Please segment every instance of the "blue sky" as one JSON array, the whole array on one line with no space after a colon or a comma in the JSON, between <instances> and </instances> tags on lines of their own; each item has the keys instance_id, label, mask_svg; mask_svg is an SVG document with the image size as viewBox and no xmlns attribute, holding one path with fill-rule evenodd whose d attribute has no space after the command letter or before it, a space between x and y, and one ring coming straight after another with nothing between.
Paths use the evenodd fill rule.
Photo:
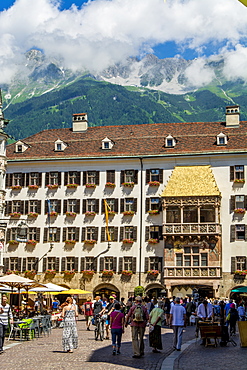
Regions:
<instances>
[{"instance_id":1,"label":"blue sky","mask_svg":"<svg viewBox=\"0 0 247 370\"><path fill-rule=\"evenodd\" d=\"M222 56L225 60L225 72L228 78L234 79L241 78L247 79L247 71L246 67L247 59L247 9L237 0L90 0L0 0L0 67L3 72L0 77L0 82L6 82L18 71L17 64L23 64L23 56L28 49L36 48L43 51L46 56L60 61L62 67L74 70L83 69L95 71L99 71L116 63L122 62L131 56L141 58L151 52L160 58L173 57L189 59L194 59L191 77L199 79L206 76L207 81L212 76L205 68L206 58L214 60Z\"/></svg>"}]
</instances>

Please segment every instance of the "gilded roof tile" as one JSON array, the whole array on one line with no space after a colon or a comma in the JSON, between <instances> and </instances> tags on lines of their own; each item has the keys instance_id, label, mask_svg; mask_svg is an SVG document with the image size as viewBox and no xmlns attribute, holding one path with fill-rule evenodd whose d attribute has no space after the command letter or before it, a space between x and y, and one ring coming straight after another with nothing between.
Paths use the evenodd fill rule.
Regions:
<instances>
[{"instance_id":1,"label":"gilded roof tile","mask_svg":"<svg viewBox=\"0 0 247 370\"><path fill-rule=\"evenodd\" d=\"M164 197L170 197L193 196L219 196L220 193L210 166L205 165L203 166L179 166L175 167L169 180L161 196Z\"/></svg>"}]
</instances>

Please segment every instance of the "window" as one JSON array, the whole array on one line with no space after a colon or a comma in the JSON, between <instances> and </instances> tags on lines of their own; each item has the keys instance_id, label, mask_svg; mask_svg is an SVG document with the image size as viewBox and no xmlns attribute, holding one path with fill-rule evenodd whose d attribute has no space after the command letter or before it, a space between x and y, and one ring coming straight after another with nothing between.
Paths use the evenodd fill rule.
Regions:
<instances>
[{"instance_id":1,"label":"window","mask_svg":"<svg viewBox=\"0 0 247 370\"><path fill-rule=\"evenodd\" d=\"M13 271L18 271L19 264L18 263L18 257L10 257L10 270Z\"/></svg>"},{"instance_id":2,"label":"window","mask_svg":"<svg viewBox=\"0 0 247 370\"><path fill-rule=\"evenodd\" d=\"M138 171L136 170L124 170L126 171L121 171L121 184L128 183L132 183L137 184L138 178Z\"/></svg>"},{"instance_id":3,"label":"window","mask_svg":"<svg viewBox=\"0 0 247 370\"><path fill-rule=\"evenodd\" d=\"M58 184L58 173L56 172L51 172L50 175L50 184L54 185Z\"/></svg>"},{"instance_id":4,"label":"window","mask_svg":"<svg viewBox=\"0 0 247 370\"><path fill-rule=\"evenodd\" d=\"M108 270L113 270L113 257L105 257L105 262L104 260L105 264L105 269Z\"/></svg>"},{"instance_id":5,"label":"window","mask_svg":"<svg viewBox=\"0 0 247 370\"><path fill-rule=\"evenodd\" d=\"M132 268L133 262L133 257L124 257L123 264L123 270L127 270L128 271L133 270L133 266Z\"/></svg>"},{"instance_id":6,"label":"window","mask_svg":"<svg viewBox=\"0 0 247 370\"><path fill-rule=\"evenodd\" d=\"M6 187L10 187L15 186L22 187L24 186L25 174L26 173L7 173L6 176Z\"/></svg>"},{"instance_id":7,"label":"window","mask_svg":"<svg viewBox=\"0 0 247 370\"><path fill-rule=\"evenodd\" d=\"M55 146L54 150L57 151L64 151L66 148L67 146L68 145L61 140L59 139L55 141Z\"/></svg>"},{"instance_id":8,"label":"window","mask_svg":"<svg viewBox=\"0 0 247 370\"><path fill-rule=\"evenodd\" d=\"M106 173L106 182L115 183L115 170L107 170Z\"/></svg>"},{"instance_id":9,"label":"window","mask_svg":"<svg viewBox=\"0 0 247 370\"><path fill-rule=\"evenodd\" d=\"M88 199L87 202L87 210L90 212L95 212L96 208L96 200L94 199Z\"/></svg>"},{"instance_id":10,"label":"window","mask_svg":"<svg viewBox=\"0 0 247 370\"><path fill-rule=\"evenodd\" d=\"M180 267L183 266L183 257L182 253L177 253L176 256L176 266Z\"/></svg>"},{"instance_id":11,"label":"window","mask_svg":"<svg viewBox=\"0 0 247 370\"><path fill-rule=\"evenodd\" d=\"M57 186L61 185L61 173L56 171L57 172L54 171L46 173L45 182L45 186L52 185L57 185Z\"/></svg>"},{"instance_id":12,"label":"window","mask_svg":"<svg viewBox=\"0 0 247 370\"><path fill-rule=\"evenodd\" d=\"M68 227L63 229L63 241L65 242L66 240L70 240L79 241L79 228L75 227Z\"/></svg>"},{"instance_id":13,"label":"window","mask_svg":"<svg viewBox=\"0 0 247 370\"><path fill-rule=\"evenodd\" d=\"M245 196L243 195L236 195L235 198L235 202L236 208L245 208Z\"/></svg>"},{"instance_id":14,"label":"window","mask_svg":"<svg viewBox=\"0 0 247 370\"><path fill-rule=\"evenodd\" d=\"M132 212L136 212L137 210L137 199L135 198L121 198L120 201L120 212L122 213L132 211Z\"/></svg>"},{"instance_id":15,"label":"window","mask_svg":"<svg viewBox=\"0 0 247 370\"><path fill-rule=\"evenodd\" d=\"M106 138L102 140L102 149L112 149L112 148L114 144L111 140L106 137Z\"/></svg>"},{"instance_id":16,"label":"window","mask_svg":"<svg viewBox=\"0 0 247 370\"><path fill-rule=\"evenodd\" d=\"M94 227L87 227L86 230L86 240L95 240L95 234L96 228Z\"/></svg>"},{"instance_id":17,"label":"window","mask_svg":"<svg viewBox=\"0 0 247 370\"><path fill-rule=\"evenodd\" d=\"M170 135L168 135L165 139L165 147L170 148L174 147L176 144L176 140Z\"/></svg>"},{"instance_id":18,"label":"window","mask_svg":"<svg viewBox=\"0 0 247 370\"><path fill-rule=\"evenodd\" d=\"M66 264L65 269L69 271L76 269L75 268L75 258L73 257L66 257Z\"/></svg>"},{"instance_id":19,"label":"window","mask_svg":"<svg viewBox=\"0 0 247 370\"><path fill-rule=\"evenodd\" d=\"M36 266L36 258L34 257L27 257L27 270L33 270Z\"/></svg>"},{"instance_id":20,"label":"window","mask_svg":"<svg viewBox=\"0 0 247 370\"><path fill-rule=\"evenodd\" d=\"M148 184L150 182L158 182L163 183L163 170L161 169L152 169L148 170L147 168L146 173L146 183Z\"/></svg>"},{"instance_id":21,"label":"window","mask_svg":"<svg viewBox=\"0 0 247 370\"><path fill-rule=\"evenodd\" d=\"M235 195L231 196L230 205L231 203L230 212L233 212L239 210L240 212L237 213L241 213L241 209L242 210L246 210L247 206L247 196L243 195Z\"/></svg>"},{"instance_id":22,"label":"window","mask_svg":"<svg viewBox=\"0 0 247 370\"><path fill-rule=\"evenodd\" d=\"M104 149L109 149L109 142L105 142L104 145Z\"/></svg>"},{"instance_id":23,"label":"window","mask_svg":"<svg viewBox=\"0 0 247 370\"><path fill-rule=\"evenodd\" d=\"M91 199L83 199L83 213L89 212L93 212L98 213L99 211L99 199L89 198Z\"/></svg>"},{"instance_id":24,"label":"window","mask_svg":"<svg viewBox=\"0 0 247 370\"><path fill-rule=\"evenodd\" d=\"M184 254L180 253L176 253L176 266L180 267L184 266L188 267L192 266L197 267L201 266L203 267L208 266L208 253L199 253L199 247L184 247Z\"/></svg>"},{"instance_id":25,"label":"window","mask_svg":"<svg viewBox=\"0 0 247 370\"><path fill-rule=\"evenodd\" d=\"M181 209L177 207L168 207L166 211L166 222L169 223L181 223Z\"/></svg>"},{"instance_id":26,"label":"window","mask_svg":"<svg viewBox=\"0 0 247 370\"><path fill-rule=\"evenodd\" d=\"M237 182L244 182L244 166L242 165L237 165L235 166L230 166L230 181Z\"/></svg>"},{"instance_id":27,"label":"window","mask_svg":"<svg viewBox=\"0 0 247 370\"><path fill-rule=\"evenodd\" d=\"M7 242L9 242L9 240L16 240L17 236L17 227L12 227L14 228L7 229Z\"/></svg>"},{"instance_id":28,"label":"window","mask_svg":"<svg viewBox=\"0 0 247 370\"><path fill-rule=\"evenodd\" d=\"M245 240L245 225L236 225L236 240Z\"/></svg>"},{"instance_id":29,"label":"window","mask_svg":"<svg viewBox=\"0 0 247 370\"><path fill-rule=\"evenodd\" d=\"M221 133L218 135L217 136L217 145L226 145L227 143L227 136L225 134Z\"/></svg>"},{"instance_id":30,"label":"window","mask_svg":"<svg viewBox=\"0 0 247 370\"><path fill-rule=\"evenodd\" d=\"M202 253L201 256L201 266L208 266L208 254L206 253Z\"/></svg>"},{"instance_id":31,"label":"window","mask_svg":"<svg viewBox=\"0 0 247 370\"><path fill-rule=\"evenodd\" d=\"M17 145L17 152L22 152L22 145Z\"/></svg>"},{"instance_id":32,"label":"window","mask_svg":"<svg viewBox=\"0 0 247 370\"><path fill-rule=\"evenodd\" d=\"M160 261L159 257L149 257L150 259L150 270L160 270Z\"/></svg>"},{"instance_id":33,"label":"window","mask_svg":"<svg viewBox=\"0 0 247 370\"><path fill-rule=\"evenodd\" d=\"M62 144L61 143L57 143L56 151L57 149L57 151L61 151L62 149Z\"/></svg>"},{"instance_id":34,"label":"window","mask_svg":"<svg viewBox=\"0 0 247 370\"><path fill-rule=\"evenodd\" d=\"M159 181L159 176L160 170L158 169L151 169L150 172L150 181Z\"/></svg>"},{"instance_id":35,"label":"window","mask_svg":"<svg viewBox=\"0 0 247 370\"><path fill-rule=\"evenodd\" d=\"M130 198L126 198L125 201L125 211L134 211L134 199Z\"/></svg>"},{"instance_id":36,"label":"window","mask_svg":"<svg viewBox=\"0 0 247 370\"><path fill-rule=\"evenodd\" d=\"M27 205L28 207L28 213L31 212L35 213L39 213L40 215L41 209L41 201L35 200L30 200Z\"/></svg>"},{"instance_id":37,"label":"window","mask_svg":"<svg viewBox=\"0 0 247 370\"><path fill-rule=\"evenodd\" d=\"M22 205L21 201L17 200L13 201L12 202L12 212L22 213L23 211L21 205Z\"/></svg>"},{"instance_id":38,"label":"window","mask_svg":"<svg viewBox=\"0 0 247 370\"><path fill-rule=\"evenodd\" d=\"M84 185L89 184L99 185L99 171L87 171L83 173L83 183Z\"/></svg>"},{"instance_id":39,"label":"window","mask_svg":"<svg viewBox=\"0 0 247 370\"><path fill-rule=\"evenodd\" d=\"M183 217L184 223L197 223L198 221L198 208L196 207L184 207L183 212Z\"/></svg>"},{"instance_id":40,"label":"window","mask_svg":"<svg viewBox=\"0 0 247 370\"><path fill-rule=\"evenodd\" d=\"M44 228L44 236L43 241L44 243L49 242L60 242L60 228L55 227L51 227L49 228Z\"/></svg>"},{"instance_id":41,"label":"window","mask_svg":"<svg viewBox=\"0 0 247 370\"><path fill-rule=\"evenodd\" d=\"M76 209L77 203L77 199L68 199L67 204L67 211L70 212L75 212L78 210Z\"/></svg>"},{"instance_id":42,"label":"window","mask_svg":"<svg viewBox=\"0 0 247 370\"><path fill-rule=\"evenodd\" d=\"M111 239L111 241L117 241L118 239L118 227L110 226L109 225L108 230L109 234ZM106 229L107 228L103 227L101 229L101 242L103 242L108 241L107 232L106 234Z\"/></svg>"},{"instance_id":43,"label":"window","mask_svg":"<svg viewBox=\"0 0 247 370\"><path fill-rule=\"evenodd\" d=\"M158 240L162 239L162 226L150 226L149 229L150 234L150 238L154 239L158 239Z\"/></svg>"},{"instance_id":44,"label":"window","mask_svg":"<svg viewBox=\"0 0 247 370\"><path fill-rule=\"evenodd\" d=\"M33 172L29 174L29 185L35 185L40 186L40 173L36 172Z\"/></svg>"},{"instance_id":45,"label":"window","mask_svg":"<svg viewBox=\"0 0 247 370\"><path fill-rule=\"evenodd\" d=\"M130 239L134 241L138 240L137 239L137 227L135 226L123 226L125 227L120 227L120 241L124 240L125 239Z\"/></svg>"},{"instance_id":46,"label":"window","mask_svg":"<svg viewBox=\"0 0 247 370\"><path fill-rule=\"evenodd\" d=\"M200 210L200 221L201 223L206 222L215 222L215 208L211 207L208 207L202 206Z\"/></svg>"},{"instance_id":47,"label":"window","mask_svg":"<svg viewBox=\"0 0 247 370\"><path fill-rule=\"evenodd\" d=\"M13 176L13 185L16 185L23 186L23 181L22 183L23 175L22 173L14 173Z\"/></svg>"},{"instance_id":48,"label":"window","mask_svg":"<svg viewBox=\"0 0 247 370\"><path fill-rule=\"evenodd\" d=\"M60 213L61 211L61 200L53 199L49 199L50 203L49 201L50 207L50 213L55 212ZM48 213L48 209L47 202L45 203L47 210L46 208L46 213Z\"/></svg>"},{"instance_id":49,"label":"window","mask_svg":"<svg viewBox=\"0 0 247 370\"><path fill-rule=\"evenodd\" d=\"M85 269L88 270L94 270L94 257L85 257Z\"/></svg>"},{"instance_id":50,"label":"window","mask_svg":"<svg viewBox=\"0 0 247 370\"><path fill-rule=\"evenodd\" d=\"M47 260L47 269L54 270L56 270L56 257L48 257Z\"/></svg>"},{"instance_id":51,"label":"window","mask_svg":"<svg viewBox=\"0 0 247 370\"><path fill-rule=\"evenodd\" d=\"M107 256L105 257L101 257L100 260L100 271L107 270L112 270L116 272L116 269L117 257Z\"/></svg>"},{"instance_id":52,"label":"window","mask_svg":"<svg viewBox=\"0 0 247 370\"><path fill-rule=\"evenodd\" d=\"M245 256L243 257L236 257L236 270L246 270L246 258Z\"/></svg>"},{"instance_id":53,"label":"window","mask_svg":"<svg viewBox=\"0 0 247 370\"><path fill-rule=\"evenodd\" d=\"M150 209L153 210L159 210L160 199L158 198L150 198Z\"/></svg>"},{"instance_id":54,"label":"window","mask_svg":"<svg viewBox=\"0 0 247 370\"><path fill-rule=\"evenodd\" d=\"M81 181L80 182L81 173L77 171L69 171L64 173L64 185L66 186L70 184L73 184L80 185Z\"/></svg>"},{"instance_id":55,"label":"window","mask_svg":"<svg viewBox=\"0 0 247 370\"><path fill-rule=\"evenodd\" d=\"M192 256L193 258L193 266L199 266L199 255L194 255Z\"/></svg>"},{"instance_id":56,"label":"window","mask_svg":"<svg viewBox=\"0 0 247 370\"><path fill-rule=\"evenodd\" d=\"M35 227L29 227L28 230L28 239L30 240L34 240L39 241L39 230Z\"/></svg>"}]
</instances>

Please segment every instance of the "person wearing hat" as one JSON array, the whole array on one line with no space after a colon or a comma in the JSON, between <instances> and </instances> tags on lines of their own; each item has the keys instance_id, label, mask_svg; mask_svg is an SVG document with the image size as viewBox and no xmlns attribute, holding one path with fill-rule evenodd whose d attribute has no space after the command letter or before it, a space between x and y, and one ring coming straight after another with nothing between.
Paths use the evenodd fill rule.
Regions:
<instances>
[{"instance_id":1,"label":"person wearing hat","mask_svg":"<svg viewBox=\"0 0 247 370\"><path fill-rule=\"evenodd\" d=\"M180 298L176 296L175 300L175 304L171 307L170 315L170 319L171 325L173 329L173 348L179 351L181 350L182 340L183 329L186 324L186 311L184 307L180 304Z\"/></svg>"},{"instance_id":2,"label":"person wearing hat","mask_svg":"<svg viewBox=\"0 0 247 370\"><path fill-rule=\"evenodd\" d=\"M109 336L110 317L111 312L114 310L114 306L117 302L113 296L110 296L109 299L109 303L103 309L101 313L103 313L101 314L107 313L107 319L105 323L106 334L106 338L104 339L108 340L110 339Z\"/></svg>"},{"instance_id":3,"label":"person wearing hat","mask_svg":"<svg viewBox=\"0 0 247 370\"><path fill-rule=\"evenodd\" d=\"M139 358L144 355L144 343L143 339L145 331L146 326L149 319L149 316L146 307L142 305L142 299L139 295L135 299L135 303L130 309L126 317L125 326L126 327L128 326L129 320L130 322L131 329L132 335L132 345L133 351L134 353L132 357L135 358Z\"/></svg>"}]
</instances>

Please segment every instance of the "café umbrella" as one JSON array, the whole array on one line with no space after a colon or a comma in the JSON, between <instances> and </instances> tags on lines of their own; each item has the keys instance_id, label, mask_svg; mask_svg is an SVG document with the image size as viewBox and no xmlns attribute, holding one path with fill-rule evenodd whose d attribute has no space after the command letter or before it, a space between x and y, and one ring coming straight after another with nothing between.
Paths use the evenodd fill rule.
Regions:
<instances>
[{"instance_id":1,"label":"caf\u00e9 umbrella","mask_svg":"<svg viewBox=\"0 0 247 370\"><path fill-rule=\"evenodd\" d=\"M72 295L87 294L93 294L91 293L93 292L84 290L78 289L68 289L70 290L65 290L60 292L59 294L67 294Z\"/></svg>"}]
</instances>

